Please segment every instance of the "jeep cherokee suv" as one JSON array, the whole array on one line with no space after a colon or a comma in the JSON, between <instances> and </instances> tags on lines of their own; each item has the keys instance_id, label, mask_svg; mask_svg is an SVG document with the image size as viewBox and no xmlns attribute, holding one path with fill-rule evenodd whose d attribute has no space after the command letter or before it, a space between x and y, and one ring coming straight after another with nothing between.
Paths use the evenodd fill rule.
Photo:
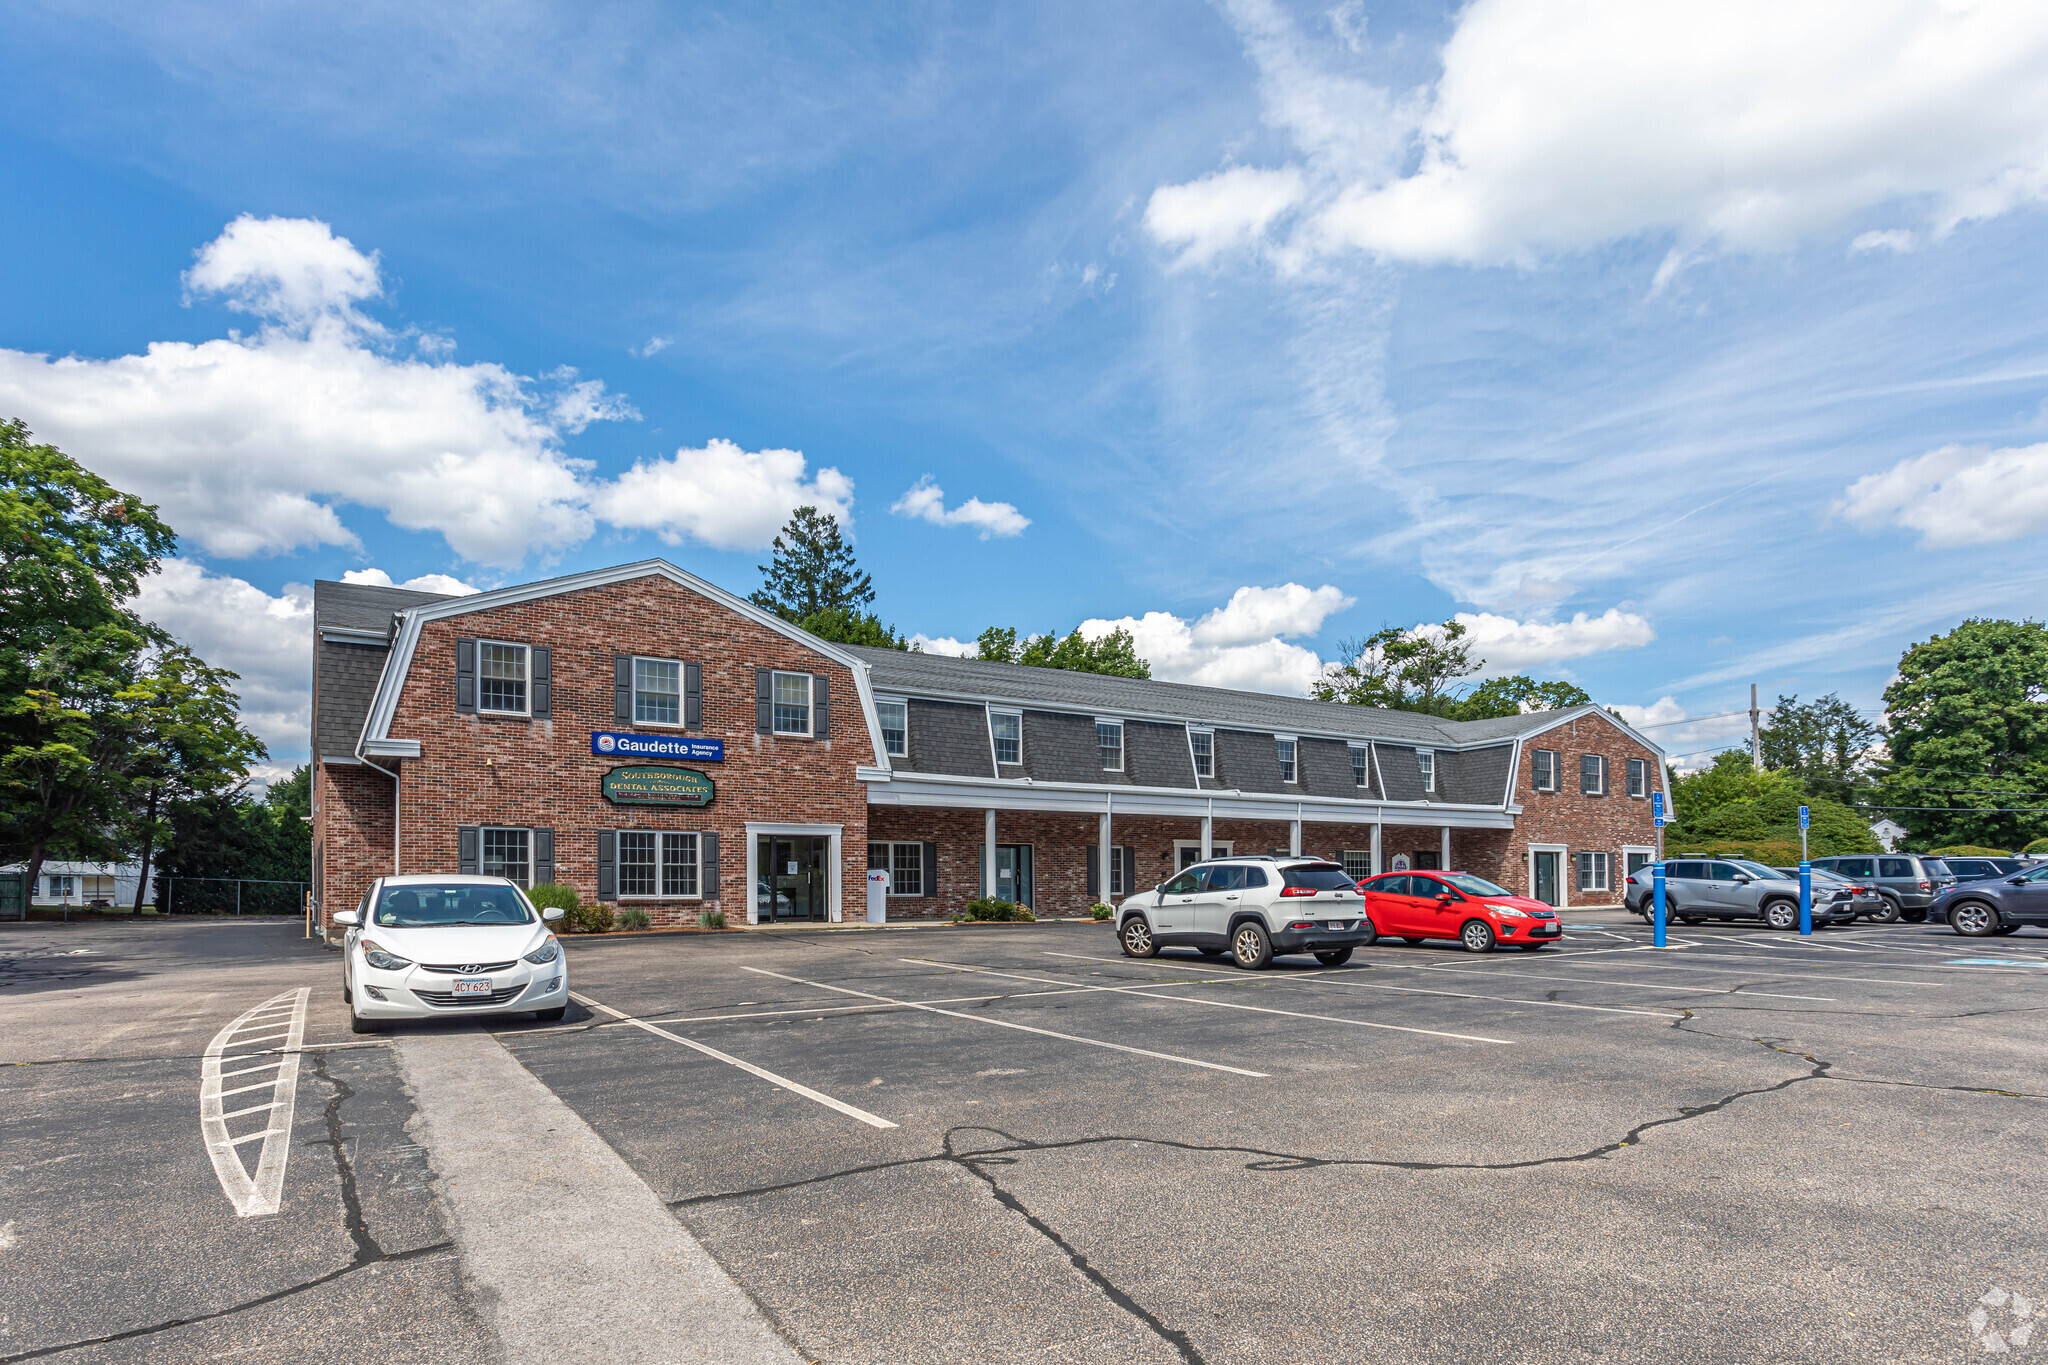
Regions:
<instances>
[{"instance_id":1,"label":"jeep cherokee suv","mask_svg":"<svg viewBox=\"0 0 2048 1365\"><path fill-rule=\"evenodd\" d=\"M1348 961L1355 946L1371 944L1376 936L1356 882L1339 865L1320 858L1256 856L1220 858L1196 864L1151 891L1127 896L1119 910L1118 935L1124 954L1138 958L1152 958L1162 946L1188 945L1212 957L1228 953L1237 966L1252 970L1264 968L1275 954L1311 953L1327 967Z\"/></svg>"}]
</instances>

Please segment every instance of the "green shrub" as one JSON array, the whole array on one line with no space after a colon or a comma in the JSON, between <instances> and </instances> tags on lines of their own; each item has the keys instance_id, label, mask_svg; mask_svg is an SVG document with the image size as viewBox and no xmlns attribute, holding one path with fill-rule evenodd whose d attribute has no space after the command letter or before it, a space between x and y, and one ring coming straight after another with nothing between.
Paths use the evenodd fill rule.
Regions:
<instances>
[{"instance_id":1,"label":"green shrub","mask_svg":"<svg viewBox=\"0 0 2048 1365\"><path fill-rule=\"evenodd\" d=\"M621 909L615 917L615 924L617 928L625 930L644 930L651 927L651 918L645 909L635 906Z\"/></svg>"},{"instance_id":2,"label":"green shrub","mask_svg":"<svg viewBox=\"0 0 2048 1365\"><path fill-rule=\"evenodd\" d=\"M1971 845L1952 845L1932 850L1930 856L1940 857L1949 856L1972 857L2007 857L2007 851ZM2048 841L2035 841L2047 847ZM2030 851L2034 845L2029 845Z\"/></svg>"},{"instance_id":3,"label":"green shrub","mask_svg":"<svg viewBox=\"0 0 2048 1365\"><path fill-rule=\"evenodd\" d=\"M543 883L531 887L527 892L528 899L539 909L559 908L565 911L565 920L579 907L580 899L575 889L569 885L557 883Z\"/></svg>"},{"instance_id":4,"label":"green shrub","mask_svg":"<svg viewBox=\"0 0 2048 1365\"><path fill-rule=\"evenodd\" d=\"M713 908L708 908L701 911L698 920L700 928L720 930L727 928L727 921L723 909Z\"/></svg>"},{"instance_id":5,"label":"green shrub","mask_svg":"<svg viewBox=\"0 0 2048 1365\"><path fill-rule=\"evenodd\" d=\"M2027 854L2033 854L2048 853L2048 838L2041 838L2028 843L2022 851Z\"/></svg>"},{"instance_id":6,"label":"green shrub","mask_svg":"<svg viewBox=\"0 0 2048 1365\"><path fill-rule=\"evenodd\" d=\"M1098 903L1090 907L1090 914L1095 921L1107 921L1114 916L1114 909L1110 905Z\"/></svg>"},{"instance_id":7,"label":"green shrub","mask_svg":"<svg viewBox=\"0 0 2048 1365\"><path fill-rule=\"evenodd\" d=\"M603 933L611 931L614 926L614 916L610 907L600 903L588 906L580 906L569 913L567 921L573 933Z\"/></svg>"},{"instance_id":8,"label":"green shrub","mask_svg":"<svg viewBox=\"0 0 2048 1365\"><path fill-rule=\"evenodd\" d=\"M967 903L954 919L959 920L1010 922L1014 921L1027 922L1035 921L1035 916L1028 910L1010 901L991 897L984 897Z\"/></svg>"}]
</instances>

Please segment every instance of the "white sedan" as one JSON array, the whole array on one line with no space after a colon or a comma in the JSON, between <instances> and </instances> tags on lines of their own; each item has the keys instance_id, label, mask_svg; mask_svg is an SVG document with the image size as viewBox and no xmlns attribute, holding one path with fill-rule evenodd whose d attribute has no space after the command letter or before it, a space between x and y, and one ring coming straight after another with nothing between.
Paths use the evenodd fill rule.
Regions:
<instances>
[{"instance_id":1,"label":"white sedan","mask_svg":"<svg viewBox=\"0 0 2048 1365\"><path fill-rule=\"evenodd\" d=\"M356 1033L376 1032L391 1019L533 1011L542 1020L562 1019L568 995L566 965L560 944L547 927L564 916L558 908L538 912L516 884L502 877L413 875L380 878L356 910L335 913L333 922L346 927L343 963L343 997L351 1003L352 1027Z\"/></svg>"}]
</instances>

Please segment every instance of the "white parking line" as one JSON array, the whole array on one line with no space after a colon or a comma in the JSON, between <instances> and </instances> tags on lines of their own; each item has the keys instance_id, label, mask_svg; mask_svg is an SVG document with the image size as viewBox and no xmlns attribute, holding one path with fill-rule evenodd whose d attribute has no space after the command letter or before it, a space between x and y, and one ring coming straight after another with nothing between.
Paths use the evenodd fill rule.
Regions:
<instances>
[{"instance_id":1,"label":"white parking line","mask_svg":"<svg viewBox=\"0 0 2048 1365\"><path fill-rule=\"evenodd\" d=\"M665 1024L678 1023L711 1022L806 1015L840 1014L862 1012L883 1012L904 1007L891 1003L872 1003L839 1007L816 1006L738 1013L682 1016L654 1019L648 1022ZM1063 989L1031 992L1006 992L999 994L940 998L922 1002L933 1005L977 1003L1008 999L1024 999L1081 992L1089 987L1068 987ZM615 1022L602 1027L623 1027L623 1023Z\"/></svg>"},{"instance_id":2,"label":"white parking line","mask_svg":"<svg viewBox=\"0 0 2048 1365\"><path fill-rule=\"evenodd\" d=\"M1756 972L1733 967L1714 967L1698 965L1706 961L1740 961L1744 959L1717 957L1707 952L1688 956L1681 964L1638 963L1625 964L1636 970L1686 971L1741 975L1758 980L1821 980L1871 984L1883 984L1919 988L1943 989L1942 983L1853 976L1818 972L1785 973L1781 972ZM1514 974L1511 969L1503 967L1499 970L1506 975Z\"/></svg>"},{"instance_id":3,"label":"white parking line","mask_svg":"<svg viewBox=\"0 0 2048 1365\"><path fill-rule=\"evenodd\" d=\"M288 1158L300 1054L296 1050L302 1039L309 986L279 995L244 1013L214 1036L203 1055L200 1100L201 1133L222 1189L241 1218L277 1213ZM230 1076L276 1068L273 1079L223 1091L223 1062L243 1062L272 1049L258 1048L256 1052L229 1053L227 1049L245 1047L281 1037L289 1050L277 1063L264 1063L225 1073ZM263 1088L273 1090L273 1102L226 1113L222 1107L223 1096ZM231 1138L226 1121L266 1110L272 1114L269 1126L260 1131ZM253 1176L243 1162L237 1148L259 1139L264 1141ZM243 1037L254 1027L269 1028L276 1016L289 1012L288 1028L256 1037Z\"/></svg>"},{"instance_id":4,"label":"white parking line","mask_svg":"<svg viewBox=\"0 0 2048 1365\"><path fill-rule=\"evenodd\" d=\"M760 1067L693 1040L680 1036L646 1021L640 1020L572 990L570 997L590 1009L605 1013L652 1034L685 1046L876 1128L891 1129L899 1125Z\"/></svg>"},{"instance_id":5,"label":"white parking line","mask_svg":"<svg viewBox=\"0 0 2048 1365\"><path fill-rule=\"evenodd\" d=\"M1113 987L1089 985L1080 989L1138 995L1144 998L1211 1007L1236 1009L1301 1019L1491 1044L1512 1045L1511 1041L1432 1029L1394 1025L1247 1005L1240 1003L1151 994L1164 986L1176 983L1156 983L1151 985ZM921 963L980 974L1044 983L1047 979L1022 976L990 969L934 960L905 958L900 961ZM1214 984L1237 984L1225 981Z\"/></svg>"},{"instance_id":6,"label":"white parking line","mask_svg":"<svg viewBox=\"0 0 2048 1365\"><path fill-rule=\"evenodd\" d=\"M745 965L743 970L821 989L825 989L964 1020L1166 1061L1254 1078L1270 1078L1268 1074L1236 1067L1038 1028L1008 1021L939 1008L916 1001L901 1000L876 994L804 979Z\"/></svg>"}]
</instances>

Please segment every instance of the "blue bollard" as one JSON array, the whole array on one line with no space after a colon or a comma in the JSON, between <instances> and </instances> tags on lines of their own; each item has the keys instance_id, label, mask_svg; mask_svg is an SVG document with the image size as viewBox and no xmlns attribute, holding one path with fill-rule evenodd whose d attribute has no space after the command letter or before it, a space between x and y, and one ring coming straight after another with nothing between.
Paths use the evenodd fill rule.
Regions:
<instances>
[{"instance_id":1,"label":"blue bollard","mask_svg":"<svg viewBox=\"0 0 2048 1365\"><path fill-rule=\"evenodd\" d=\"M1813 932L1812 921L1812 898L1811 863L1803 859L1799 866L1800 898L1799 928L1802 935L1810 936Z\"/></svg>"},{"instance_id":2,"label":"blue bollard","mask_svg":"<svg viewBox=\"0 0 2048 1365\"><path fill-rule=\"evenodd\" d=\"M1653 867L1653 903L1654 907L1653 936L1653 946L1661 948L1666 946L1666 893L1665 870L1661 861Z\"/></svg>"}]
</instances>

